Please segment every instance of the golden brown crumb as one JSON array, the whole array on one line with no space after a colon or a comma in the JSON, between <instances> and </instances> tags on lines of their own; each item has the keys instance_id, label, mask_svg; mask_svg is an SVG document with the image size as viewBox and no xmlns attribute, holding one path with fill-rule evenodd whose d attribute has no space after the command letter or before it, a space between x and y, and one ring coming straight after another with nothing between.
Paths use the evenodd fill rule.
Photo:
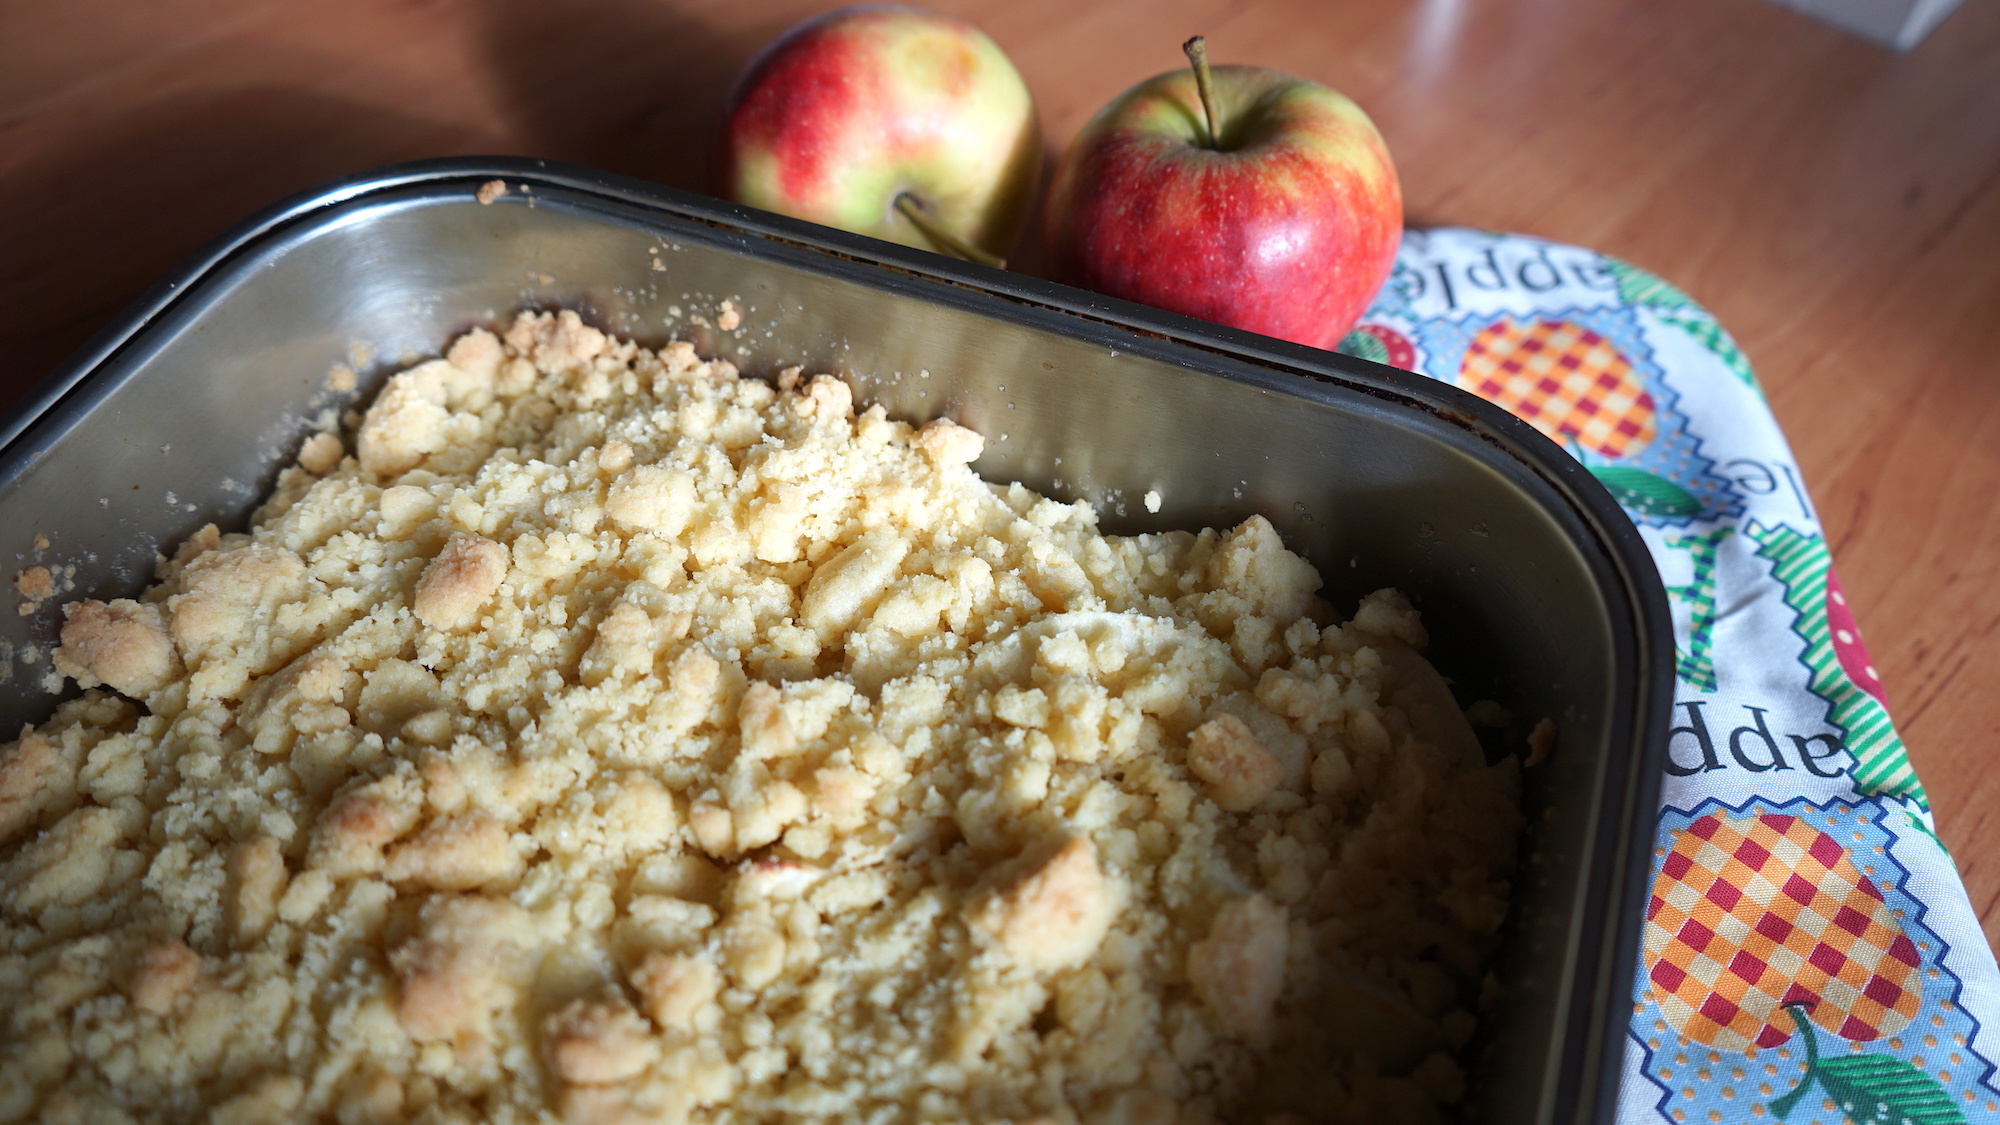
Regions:
<instances>
[{"instance_id":1,"label":"golden brown crumb","mask_svg":"<svg viewBox=\"0 0 2000 1125\"><path fill-rule=\"evenodd\" d=\"M1188 754L1189 771L1207 783L1215 802L1226 811L1239 812L1254 808L1276 790L1282 775L1282 765L1274 754L1256 739L1249 727L1238 716L1223 714L1198 727L1191 736Z\"/></svg>"},{"instance_id":2,"label":"golden brown crumb","mask_svg":"<svg viewBox=\"0 0 2000 1125\"><path fill-rule=\"evenodd\" d=\"M341 439L336 434L322 433L308 438L301 448L298 458L299 465L307 472L317 476L323 476L337 468L345 452Z\"/></svg>"},{"instance_id":3,"label":"golden brown crumb","mask_svg":"<svg viewBox=\"0 0 2000 1125\"><path fill-rule=\"evenodd\" d=\"M413 608L418 619L431 628L447 630L461 628L473 622L486 602L497 592L506 574L508 559L507 550L499 544L479 536L454 535L425 569L416 591Z\"/></svg>"},{"instance_id":4,"label":"golden brown crumb","mask_svg":"<svg viewBox=\"0 0 2000 1125\"><path fill-rule=\"evenodd\" d=\"M406 1095L402 1084L389 1074L378 1070L349 1079L344 1085L336 1102L335 1120L341 1125L389 1125L402 1121Z\"/></svg>"},{"instance_id":5,"label":"golden brown crumb","mask_svg":"<svg viewBox=\"0 0 2000 1125\"><path fill-rule=\"evenodd\" d=\"M633 985L645 1002L648 1016L663 1030L691 1032L696 1031L698 1016L713 1004L721 979L717 965L698 956L654 951L631 977Z\"/></svg>"},{"instance_id":6,"label":"golden brown crumb","mask_svg":"<svg viewBox=\"0 0 2000 1125\"><path fill-rule=\"evenodd\" d=\"M289 876L279 842L270 836L260 836L237 847L229 858L227 896L229 925L238 946L250 946L263 936L276 916L279 900L285 889Z\"/></svg>"},{"instance_id":7,"label":"golden brown crumb","mask_svg":"<svg viewBox=\"0 0 2000 1125\"><path fill-rule=\"evenodd\" d=\"M508 187L503 180L495 179L481 183L475 194L477 201L482 205L489 205L496 199L508 193Z\"/></svg>"},{"instance_id":8,"label":"golden brown crumb","mask_svg":"<svg viewBox=\"0 0 2000 1125\"><path fill-rule=\"evenodd\" d=\"M733 300L725 299L720 306L717 322L717 327L724 331L732 331L739 327L742 321L741 315Z\"/></svg>"},{"instance_id":9,"label":"golden brown crumb","mask_svg":"<svg viewBox=\"0 0 2000 1125\"><path fill-rule=\"evenodd\" d=\"M25 730L17 741L0 750L0 844L5 844L36 822L44 812L74 803L74 769L53 743L32 730Z\"/></svg>"},{"instance_id":10,"label":"golden brown crumb","mask_svg":"<svg viewBox=\"0 0 2000 1125\"><path fill-rule=\"evenodd\" d=\"M135 969L130 995L133 1005L142 1011L159 1015L171 1010L177 1000L193 986L200 975L200 957L182 941L174 940L154 946L142 954Z\"/></svg>"},{"instance_id":11,"label":"golden brown crumb","mask_svg":"<svg viewBox=\"0 0 2000 1125\"><path fill-rule=\"evenodd\" d=\"M1466 717L1474 726L1492 729L1503 729L1513 724L1513 715L1508 709L1495 701L1488 699L1479 699L1466 709Z\"/></svg>"},{"instance_id":12,"label":"golden brown crumb","mask_svg":"<svg viewBox=\"0 0 2000 1125\"><path fill-rule=\"evenodd\" d=\"M1529 754L1523 764L1529 766L1539 765L1549 757L1555 746L1558 730L1553 719L1545 717L1538 721L1528 736Z\"/></svg>"},{"instance_id":13,"label":"golden brown crumb","mask_svg":"<svg viewBox=\"0 0 2000 1125\"><path fill-rule=\"evenodd\" d=\"M630 467L633 461L633 452L631 446L625 442L614 439L605 443L599 453L598 462L600 470L612 473L620 473Z\"/></svg>"},{"instance_id":14,"label":"golden brown crumb","mask_svg":"<svg viewBox=\"0 0 2000 1125\"><path fill-rule=\"evenodd\" d=\"M25 569L18 574L15 580L15 585L21 596L31 601L38 601L54 596L55 589L51 574L47 567L37 565Z\"/></svg>"},{"instance_id":15,"label":"golden brown crumb","mask_svg":"<svg viewBox=\"0 0 2000 1125\"><path fill-rule=\"evenodd\" d=\"M35 550L40 551L48 550L51 546L51 542L45 534L37 533L33 537L32 542Z\"/></svg>"},{"instance_id":16,"label":"golden brown crumb","mask_svg":"<svg viewBox=\"0 0 2000 1125\"><path fill-rule=\"evenodd\" d=\"M656 1054L656 1044L642 1018L621 1000L593 998L576 1000L546 1017L542 1036L552 1069L563 1082L580 1085L597 1085L621 1082L647 1067Z\"/></svg>"},{"instance_id":17,"label":"golden brown crumb","mask_svg":"<svg viewBox=\"0 0 2000 1125\"><path fill-rule=\"evenodd\" d=\"M960 426L948 419L937 419L925 425L915 436L914 445L933 465L941 467L968 464L978 459L983 452L984 438L977 432Z\"/></svg>"},{"instance_id":18,"label":"golden brown crumb","mask_svg":"<svg viewBox=\"0 0 2000 1125\"><path fill-rule=\"evenodd\" d=\"M212 1125L283 1125L296 1119L296 1111L305 1094L304 1082L295 1075L273 1075L258 1077L247 1090L225 1101L214 1109L209 1119Z\"/></svg>"},{"instance_id":19,"label":"golden brown crumb","mask_svg":"<svg viewBox=\"0 0 2000 1125\"><path fill-rule=\"evenodd\" d=\"M1073 966L1087 959L1101 942L1117 907L1100 871L1095 848L1088 836L1078 836L1065 843L1020 879L986 900L972 920L1017 962L1033 970L1044 971Z\"/></svg>"},{"instance_id":20,"label":"golden brown crumb","mask_svg":"<svg viewBox=\"0 0 2000 1125\"><path fill-rule=\"evenodd\" d=\"M160 606L122 599L108 603L87 600L64 606L65 622L61 632L62 643L52 657L57 671L88 687L102 683L128 696L143 697L159 690L183 672L182 660L170 638Z\"/></svg>"},{"instance_id":21,"label":"golden brown crumb","mask_svg":"<svg viewBox=\"0 0 2000 1125\"><path fill-rule=\"evenodd\" d=\"M336 798L314 825L307 855L307 868L322 870L338 878L377 870L382 865L382 849L409 829L415 816L394 798L399 787L379 782L349 791Z\"/></svg>"},{"instance_id":22,"label":"golden brown crumb","mask_svg":"<svg viewBox=\"0 0 2000 1125\"><path fill-rule=\"evenodd\" d=\"M390 958L402 985L396 1014L410 1037L420 1040L450 1040L482 1036L494 1010L508 996L507 959L521 940L529 937L529 919L519 907L504 899L468 896L432 898L424 905L421 934L395 951Z\"/></svg>"},{"instance_id":23,"label":"golden brown crumb","mask_svg":"<svg viewBox=\"0 0 2000 1125\"><path fill-rule=\"evenodd\" d=\"M209 522L181 543L172 557L159 568L158 577L170 581L179 576L192 561L219 546L221 537L215 524Z\"/></svg>"},{"instance_id":24,"label":"golden brown crumb","mask_svg":"<svg viewBox=\"0 0 2000 1125\"><path fill-rule=\"evenodd\" d=\"M1382 637L1399 640L1415 648L1422 649L1428 642L1427 633L1407 597L1395 590L1385 589L1371 594L1363 599L1352 621L1353 628Z\"/></svg>"},{"instance_id":25,"label":"golden brown crumb","mask_svg":"<svg viewBox=\"0 0 2000 1125\"><path fill-rule=\"evenodd\" d=\"M439 890L468 890L518 877L522 860L511 845L509 832L500 822L487 814L474 812L432 823L407 841L388 853L382 876L394 883L410 881Z\"/></svg>"}]
</instances>

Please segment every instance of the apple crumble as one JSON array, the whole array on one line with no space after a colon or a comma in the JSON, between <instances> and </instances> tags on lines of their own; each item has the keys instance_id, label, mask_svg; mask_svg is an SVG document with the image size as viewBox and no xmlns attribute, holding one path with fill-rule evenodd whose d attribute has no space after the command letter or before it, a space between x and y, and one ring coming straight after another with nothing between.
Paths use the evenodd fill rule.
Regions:
<instances>
[{"instance_id":1,"label":"apple crumble","mask_svg":"<svg viewBox=\"0 0 2000 1125\"><path fill-rule=\"evenodd\" d=\"M0 751L0 1122L1127 1122L1432 1120L1462 1095L1459 1065L1505 905L1519 819L1515 760L1489 764L1443 681L1423 658L1424 625L1394 590L1366 597L1346 621L1314 595L1320 577L1259 517L1223 533L1103 536L1092 509L979 479L980 435L942 420L917 428L853 406L846 383L789 371L773 387L677 342L654 353L560 314L524 314L500 337L480 329L390 380L354 433L314 437L243 535L205 529L177 550L142 599L69 604L56 666L88 690Z\"/></svg>"}]
</instances>

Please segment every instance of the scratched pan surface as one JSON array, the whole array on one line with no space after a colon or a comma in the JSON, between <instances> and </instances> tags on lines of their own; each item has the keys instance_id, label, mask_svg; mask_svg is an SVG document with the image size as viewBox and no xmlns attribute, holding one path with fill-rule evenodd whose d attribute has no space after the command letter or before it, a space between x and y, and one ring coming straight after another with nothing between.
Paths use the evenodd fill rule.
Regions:
<instances>
[{"instance_id":1,"label":"scratched pan surface","mask_svg":"<svg viewBox=\"0 0 2000 1125\"><path fill-rule=\"evenodd\" d=\"M1111 532L1226 526L1261 511L1320 568L1336 607L1387 584L1411 593L1435 636L1431 656L1465 693L1560 721L1556 753L1528 777L1530 828L1499 973L1505 1000L1482 1034L1469 1119L1497 1123L1612 1121L1671 691L1672 628L1658 578L1629 521L1590 476L1531 428L1472 396L1413 375L580 168L527 160L471 159L400 166L338 182L263 212L183 264L0 423L0 546L21 566L50 564L65 592L28 615L0 614L0 719L9 731L47 716L56 698L44 687L63 600L133 595L150 580L155 556L210 520L236 529L324 414L360 403L388 374L474 324L497 326L521 306L578 308L598 326L656 345L678 334L760 376L791 364L842 374L866 400L914 422L945 414L988 435L981 474L1098 505ZM743 310L734 332L712 327L722 298ZM497 177L511 190L483 206L474 189ZM359 373L352 388L330 375L339 364Z\"/></svg>"}]
</instances>

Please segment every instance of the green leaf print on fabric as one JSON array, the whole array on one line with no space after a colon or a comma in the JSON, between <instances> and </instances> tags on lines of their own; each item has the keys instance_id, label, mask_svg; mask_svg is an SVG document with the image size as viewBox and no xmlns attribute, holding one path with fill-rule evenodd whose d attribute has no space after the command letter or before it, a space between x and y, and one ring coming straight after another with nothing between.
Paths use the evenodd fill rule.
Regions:
<instances>
[{"instance_id":1,"label":"green leaf print on fabric","mask_svg":"<svg viewBox=\"0 0 2000 1125\"><path fill-rule=\"evenodd\" d=\"M1965 1125L1966 1119L1940 1084L1913 1064L1886 1054L1866 1053L1820 1057L1817 1033L1809 1023L1806 1005L1787 1005L1803 1037L1808 1058L1806 1073L1789 1093L1770 1102L1769 1109L1780 1121L1785 1121L1814 1084L1818 1084L1851 1125Z\"/></svg>"},{"instance_id":2,"label":"green leaf print on fabric","mask_svg":"<svg viewBox=\"0 0 2000 1125\"><path fill-rule=\"evenodd\" d=\"M1390 361L1388 348L1377 336L1364 331L1357 330L1349 332L1340 342L1334 350L1353 357L1386 364Z\"/></svg>"},{"instance_id":3,"label":"green leaf print on fabric","mask_svg":"<svg viewBox=\"0 0 2000 1125\"><path fill-rule=\"evenodd\" d=\"M1677 673L1683 681L1705 693L1716 691L1718 684L1712 652L1714 628L1717 620L1717 563L1720 544L1733 530L1726 526L1705 533L1664 539L1664 547L1688 551L1693 569L1691 581L1687 584L1666 586L1667 596L1683 601L1689 608L1689 644L1677 659Z\"/></svg>"},{"instance_id":4,"label":"green leaf print on fabric","mask_svg":"<svg viewBox=\"0 0 2000 1125\"><path fill-rule=\"evenodd\" d=\"M1692 516L1703 510L1700 501L1670 480L1640 469L1624 466L1589 466L1590 472L1599 479L1622 505L1646 515L1672 517Z\"/></svg>"},{"instance_id":5,"label":"green leaf print on fabric","mask_svg":"<svg viewBox=\"0 0 2000 1125\"><path fill-rule=\"evenodd\" d=\"M1714 317L1679 289L1659 277L1616 258L1603 256L1604 266L1616 280L1620 297L1628 306L1652 310L1664 321L1682 329L1720 359L1742 383L1761 392L1746 356Z\"/></svg>"},{"instance_id":6,"label":"green leaf print on fabric","mask_svg":"<svg viewBox=\"0 0 2000 1125\"><path fill-rule=\"evenodd\" d=\"M1793 631L1807 642L1802 659L1812 674L1807 688L1830 705L1828 722L1844 731L1847 748L1856 761L1852 778L1859 793L1910 798L1928 810L1927 798L1885 708L1848 676L1835 651L1826 605L1830 554L1821 536L1808 536L1783 525L1767 528L1751 520L1742 531L1759 545L1758 555L1773 562L1773 577L1785 588L1784 600L1795 615Z\"/></svg>"}]
</instances>

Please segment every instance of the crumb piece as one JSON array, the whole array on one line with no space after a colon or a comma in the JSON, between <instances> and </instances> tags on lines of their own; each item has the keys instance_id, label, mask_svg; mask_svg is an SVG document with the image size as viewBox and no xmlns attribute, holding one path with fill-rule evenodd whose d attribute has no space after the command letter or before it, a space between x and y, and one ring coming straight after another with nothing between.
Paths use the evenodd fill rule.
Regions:
<instances>
[{"instance_id":1,"label":"crumb piece","mask_svg":"<svg viewBox=\"0 0 2000 1125\"><path fill-rule=\"evenodd\" d=\"M239 947L250 945L262 937L277 914L279 900L285 890L288 874L279 842L270 836L260 836L239 846L231 853L227 871L226 900L228 912L227 922Z\"/></svg>"},{"instance_id":2,"label":"crumb piece","mask_svg":"<svg viewBox=\"0 0 2000 1125\"><path fill-rule=\"evenodd\" d=\"M425 489L412 485L397 485L383 490L378 501L385 533L399 534L407 530L410 525L427 518L435 513L435 500Z\"/></svg>"},{"instance_id":3,"label":"crumb piece","mask_svg":"<svg viewBox=\"0 0 2000 1125\"><path fill-rule=\"evenodd\" d=\"M40 551L48 550L51 546L51 542L46 535L37 532L33 537L32 543L35 550Z\"/></svg>"},{"instance_id":4,"label":"crumb piece","mask_svg":"<svg viewBox=\"0 0 2000 1125\"><path fill-rule=\"evenodd\" d=\"M973 914L973 923L995 939L1016 961L1034 970L1045 971L1079 965L1095 951L1109 927L1116 907L1099 867L1096 850L1089 836L1079 835L1066 842L1025 877L984 900Z\"/></svg>"},{"instance_id":5,"label":"crumb piece","mask_svg":"<svg viewBox=\"0 0 2000 1125\"><path fill-rule=\"evenodd\" d=\"M630 467L633 461L633 451L628 443L614 439L606 442L599 451L598 464L602 471L613 473L620 473Z\"/></svg>"},{"instance_id":6,"label":"crumb piece","mask_svg":"<svg viewBox=\"0 0 2000 1125\"><path fill-rule=\"evenodd\" d=\"M302 446L298 458L299 467L316 476L324 476L338 467L345 453L341 438L328 432L311 436Z\"/></svg>"},{"instance_id":7,"label":"crumb piece","mask_svg":"<svg viewBox=\"0 0 2000 1125\"><path fill-rule=\"evenodd\" d=\"M993 696L993 713L997 719L1016 727L1035 729L1045 728L1051 720L1051 707L1047 694L1040 688L1023 689L1015 685L1007 685Z\"/></svg>"},{"instance_id":8,"label":"crumb piece","mask_svg":"<svg viewBox=\"0 0 2000 1125\"><path fill-rule=\"evenodd\" d=\"M717 320L717 327L724 331L733 331L741 325L742 318L733 300L725 299L721 303Z\"/></svg>"},{"instance_id":9,"label":"crumb piece","mask_svg":"<svg viewBox=\"0 0 2000 1125\"><path fill-rule=\"evenodd\" d=\"M1276 790L1282 775L1282 766L1277 757L1257 739L1244 721L1235 715L1222 714L1198 727L1191 735L1187 759L1190 772L1208 784L1210 794L1218 806L1229 812L1242 812L1254 808Z\"/></svg>"},{"instance_id":10,"label":"crumb piece","mask_svg":"<svg viewBox=\"0 0 2000 1125\"><path fill-rule=\"evenodd\" d=\"M619 477L608 490L604 507L605 513L619 523L667 538L674 537L687 527L694 514L698 501L694 480L688 473L660 465L639 465Z\"/></svg>"},{"instance_id":11,"label":"crumb piece","mask_svg":"<svg viewBox=\"0 0 2000 1125\"><path fill-rule=\"evenodd\" d=\"M646 1068L656 1055L656 1047L642 1018L621 1000L586 998L574 1001L546 1017L542 1034L551 1068L563 1082L578 1085L601 1085L625 1081Z\"/></svg>"},{"instance_id":12,"label":"crumb piece","mask_svg":"<svg viewBox=\"0 0 2000 1125\"><path fill-rule=\"evenodd\" d=\"M358 384L358 377L354 368L344 364L336 363L330 367L325 382L326 389L332 392L341 394L350 393L355 390Z\"/></svg>"},{"instance_id":13,"label":"crumb piece","mask_svg":"<svg viewBox=\"0 0 2000 1125\"><path fill-rule=\"evenodd\" d=\"M340 1125L390 1125L404 1120L405 1092L402 1083L390 1074L377 1070L351 1079L345 1083L336 1102L335 1121Z\"/></svg>"},{"instance_id":14,"label":"crumb piece","mask_svg":"<svg viewBox=\"0 0 2000 1125\"><path fill-rule=\"evenodd\" d=\"M848 827L858 822L865 812L874 791L874 784L864 773L851 767L839 766L816 770L814 776L816 809L840 826Z\"/></svg>"},{"instance_id":15,"label":"crumb piece","mask_svg":"<svg viewBox=\"0 0 2000 1125\"><path fill-rule=\"evenodd\" d=\"M1390 588L1375 591L1363 598L1351 623L1352 627L1382 638L1399 640L1419 650L1427 646L1428 636L1417 611L1400 591Z\"/></svg>"},{"instance_id":16,"label":"crumb piece","mask_svg":"<svg viewBox=\"0 0 2000 1125\"><path fill-rule=\"evenodd\" d=\"M499 543L478 536L459 534L453 536L427 567L418 585L413 606L416 616L426 625L439 630L454 630L475 622L483 605L498 591L507 571L508 553Z\"/></svg>"},{"instance_id":17,"label":"crumb piece","mask_svg":"<svg viewBox=\"0 0 2000 1125\"><path fill-rule=\"evenodd\" d=\"M122 599L108 603L87 600L64 606L65 623L61 631L61 645L52 656L55 669L86 687L102 683L125 695L137 698L153 693L183 674L182 660L171 639L160 606Z\"/></svg>"},{"instance_id":18,"label":"crumb piece","mask_svg":"<svg viewBox=\"0 0 2000 1125\"><path fill-rule=\"evenodd\" d=\"M182 574L183 591L168 600L171 637L182 658L195 667L234 655L242 672L260 674L270 669L269 662L285 659L285 652L265 650L258 640L262 630L245 630L246 621L268 620L284 606L302 601L310 585L305 566L297 555L283 548L258 544L227 551L207 551L188 563ZM264 659L245 659L253 649Z\"/></svg>"},{"instance_id":19,"label":"crumb piece","mask_svg":"<svg viewBox=\"0 0 2000 1125\"><path fill-rule=\"evenodd\" d=\"M1465 709L1466 718L1473 726L1492 729L1502 729L1512 725L1514 720L1511 712L1499 703L1489 699L1480 699Z\"/></svg>"},{"instance_id":20,"label":"crumb piece","mask_svg":"<svg viewBox=\"0 0 2000 1125\"><path fill-rule=\"evenodd\" d=\"M697 801L690 808L689 825L701 849L709 855L726 859L734 850L734 834L733 819L728 808L711 801Z\"/></svg>"},{"instance_id":21,"label":"crumb piece","mask_svg":"<svg viewBox=\"0 0 2000 1125\"><path fill-rule=\"evenodd\" d=\"M1558 730L1552 718L1543 717L1532 729L1527 740L1530 752L1523 764L1530 767L1539 765L1549 757L1555 746Z\"/></svg>"},{"instance_id":22,"label":"crumb piece","mask_svg":"<svg viewBox=\"0 0 2000 1125\"><path fill-rule=\"evenodd\" d=\"M30 729L0 753L0 846L6 843L36 823L44 813L75 802L74 772L69 762L49 740Z\"/></svg>"},{"instance_id":23,"label":"crumb piece","mask_svg":"<svg viewBox=\"0 0 2000 1125\"><path fill-rule=\"evenodd\" d=\"M305 1085L302 1079L292 1075L265 1075L256 1081L250 1088L215 1107L208 1119L210 1125L285 1125L298 1119L297 1111L304 1098Z\"/></svg>"},{"instance_id":24,"label":"crumb piece","mask_svg":"<svg viewBox=\"0 0 2000 1125\"><path fill-rule=\"evenodd\" d=\"M721 980L720 970L713 962L699 956L655 951L647 956L632 978L632 984L644 1001L648 1015L662 1030L691 1032L697 1031L697 1019L701 1012L714 1002Z\"/></svg>"},{"instance_id":25,"label":"crumb piece","mask_svg":"<svg viewBox=\"0 0 2000 1125\"><path fill-rule=\"evenodd\" d=\"M455 340L445 354L450 364L479 381L496 379L501 365L506 358L505 349L498 337L483 328L475 328Z\"/></svg>"},{"instance_id":26,"label":"crumb piece","mask_svg":"<svg viewBox=\"0 0 2000 1125\"><path fill-rule=\"evenodd\" d=\"M1277 999L1283 984L1288 935L1285 909L1259 894L1230 901L1215 915L1206 938L1188 948L1187 974L1196 996L1209 1008L1226 1033L1257 1046L1269 1041Z\"/></svg>"},{"instance_id":27,"label":"crumb piece","mask_svg":"<svg viewBox=\"0 0 2000 1125\"><path fill-rule=\"evenodd\" d=\"M419 934L391 954L391 963L402 985L396 1013L405 1030L416 1040L448 1040L484 1034L494 1008L506 1000L503 962L519 949L518 938L527 932L530 922L524 911L505 899L465 896L431 898L423 907Z\"/></svg>"},{"instance_id":28,"label":"crumb piece","mask_svg":"<svg viewBox=\"0 0 2000 1125\"><path fill-rule=\"evenodd\" d=\"M789 366L784 368L779 372L776 382L776 386L781 392L790 393L796 389L801 379L803 368L799 366Z\"/></svg>"},{"instance_id":29,"label":"crumb piece","mask_svg":"<svg viewBox=\"0 0 2000 1125\"><path fill-rule=\"evenodd\" d=\"M911 546L908 540L898 536L873 534L862 537L818 565L806 586L801 605L801 621L824 637L848 628L878 602L899 569Z\"/></svg>"},{"instance_id":30,"label":"crumb piece","mask_svg":"<svg viewBox=\"0 0 2000 1125\"><path fill-rule=\"evenodd\" d=\"M504 181L499 179L494 179L484 183L476 190L475 197L481 205L489 205L498 198L507 194L508 188Z\"/></svg>"},{"instance_id":31,"label":"crumb piece","mask_svg":"<svg viewBox=\"0 0 2000 1125\"><path fill-rule=\"evenodd\" d=\"M135 971L130 996L132 1003L141 1010L156 1014L168 1013L180 996L192 988L200 973L200 958L188 945L176 939L153 946L140 955Z\"/></svg>"},{"instance_id":32,"label":"crumb piece","mask_svg":"<svg viewBox=\"0 0 2000 1125\"><path fill-rule=\"evenodd\" d=\"M509 832L498 820L484 813L476 812L449 818L432 824L388 853L382 876L392 882L412 882L435 889L461 891L516 878L521 870L521 858L511 845Z\"/></svg>"},{"instance_id":33,"label":"crumb piece","mask_svg":"<svg viewBox=\"0 0 2000 1125\"><path fill-rule=\"evenodd\" d=\"M390 797L389 788L379 781L338 796L314 824L306 859L307 868L322 870L336 879L378 870L382 862L382 849L408 830L412 819L407 810Z\"/></svg>"},{"instance_id":34,"label":"crumb piece","mask_svg":"<svg viewBox=\"0 0 2000 1125\"><path fill-rule=\"evenodd\" d=\"M15 579L15 585L21 596L31 601L41 601L54 595L55 589L51 574L47 567L38 565L27 568L20 572Z\"/></svg>"},{"instance_id":35,"label":"crumb piece","mask_svg":"<svg viewBox=\"0 0 2000 1125\"><path fill-rule=\"evenodd\" d=\"M301 925L313 920L334 890L334 880L325 870L307 870L291 881L277 905L277 917L292 925Z\"/></svg>"},{"instance_id":36,"label":"crumb piece","mask_svg":"<svg viewBox=\"0 0 2000 1125\"><path fill-rule=\"evenodd\" d=\"M170 580L185 570L189 564L204 554L217 548L220 543L220 532L215 524L209 523L200 528L179 545L159 576L164 580Z\"/></svg>"},{"instance_id":37,"label":"crumb piece","mask_svg":"<svg viewBox=\"0 0 2000 1125\"><path fill-rule=\"evenodd\" d=\"M948 419L941 418L929 422L916 433L912 440L915 447L931 464L939 468L968 464L977 460L983 452L984 438L977 432L960 426Z\"/></svg>"},{"instance_id":38,"label":"crumb piece","mask_svg":"<svg viewBox=\"0 0 2000 1125\"><path fill-rule=\"evenodd\" d=\"M792 410L800 417L829 421L852 418L852 391L845 382L833 376L821 374L813 377L800 397L793 400Z\"/></svg>"},{"instance_id":39,"label":"crumb piece","mask_svg":"<svg viewBox=\"0 0 2000 1125\"><path fill-rule=\"evenodd\" d=\"M1149 490L1144 494L1143 501L1146 510L1150 513L1158 513L1161 509L1163 502L1162 494L1157 490Z\"/></svg>"},{"instance_id":40,"label":"crumb piece","mask_svg":"<svg viewBox=\"0 0 2000 1125\"><path fill-rule=\"evenodd\" d=\"M776 757L790 753L797 745L796 736L783 710L779 690L768 683L756 682L747 688L739 706L739 726L744 753L761 758Z\"/></svg>"}]
</instances>

